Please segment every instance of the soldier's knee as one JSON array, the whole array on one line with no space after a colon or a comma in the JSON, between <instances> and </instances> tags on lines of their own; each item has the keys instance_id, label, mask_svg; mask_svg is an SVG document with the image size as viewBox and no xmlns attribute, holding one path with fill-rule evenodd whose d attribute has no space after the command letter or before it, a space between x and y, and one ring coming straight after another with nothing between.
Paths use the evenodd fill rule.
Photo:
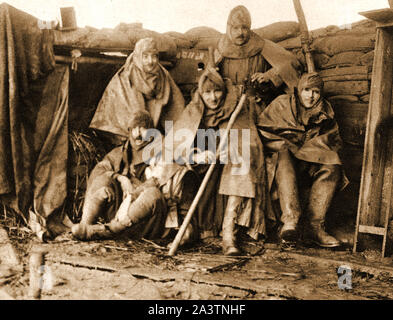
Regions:
<instances>
[{"instance_id":1,"label":"soldier's knee","mask_svg":"<svg viewBox=\"0 0 393 320\"><path fill-rule=\"evenodd\" d=\"M321 166L321 170L329 179L329 180L338 182L341 178L341 176L342 174L340 165L323 165Z\"/></svg>"},{"instance_id":2,"label":"soldier's knee","mask_svg":"<svg viewBox=\"0 0 393 320\"><path fill-rule=\"evenodd\" d=\"M142 193L141 196L143 196L144 200L151 203L152 202L162 201L161 200L163 196L161 190L157 187L153 186L149 186L151 187L147 187Z\"/></svg>"},{"instance_id":3,"label":"soldier's knee","mask_svg":"<svg viewBox=\"0 0 393 320\"><path fill-rule=\"evenodd\" d=\"M92 198L97 201L101 202L106 201L112 201L114 196L114 191L109 187L105 186L97 190L92 194Z\"/></svg>"}]
</instances>

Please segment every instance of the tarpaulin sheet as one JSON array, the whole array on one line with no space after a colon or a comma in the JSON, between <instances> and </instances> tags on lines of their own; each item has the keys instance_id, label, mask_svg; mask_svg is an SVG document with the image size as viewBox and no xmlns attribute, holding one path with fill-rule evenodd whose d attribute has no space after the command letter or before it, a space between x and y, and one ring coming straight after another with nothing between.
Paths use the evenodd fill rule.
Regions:
<instances>
[{"instance_id":1,"label":"tarpaulin sheet","mask_svg":"<svg viewBox=\"0 0 393 320\"><path fill-rule=\"evenodd\" d=\"M0 201L20 214L30 226L34 226L34 231L45 230L49 220L63 204L66 196L66 172L68 149L67 123L68 117L68 81L69 75L67 67L61 66L55 67L55 60L53 50L53 35L51 30L43 29L38 19L4 3L0 7L0 171ZM35 226L28 220L39 222Z\"/></svg>"}]
</instances>

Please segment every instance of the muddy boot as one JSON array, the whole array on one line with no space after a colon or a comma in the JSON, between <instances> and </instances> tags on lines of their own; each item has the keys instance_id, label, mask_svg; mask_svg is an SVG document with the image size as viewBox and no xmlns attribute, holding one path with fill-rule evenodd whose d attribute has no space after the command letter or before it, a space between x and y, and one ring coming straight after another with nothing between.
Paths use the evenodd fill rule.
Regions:
<instances>
[{"instance_id":1,"label":"muddy boot","mask_svg":"<svg viewBox=\"0 0 393 320\"><path fill-rule=\"evenodd\" d=\"M80 240L85 241L95 240L102 239L107 239L113 236L113 232L105 225L101 224L92 224L88 225L84 224L77 224L72 227L72 233L74 237Z\"/></svg>"},{"instance_id":2,"label":"muddy boot","mask_svg":"<svg viewBox=\"0 0 393 320\"><path fill-rule=\"evenodd\" d=\"M185 231L181 241L180 242L179 246L182 246L191 243L195 239L194 232L194 228L192 224L190 223L187 227Z\"/></svg>"},{"instance_id":3,"label":"muddy boot","mask_svg":"<svg viewBox=\"0 0 393 320\"><path fill-rule=\"evenodd\" d=\"M307 211L308 211L310 222L310 229L305 238L312 241L322 247L332 248L340 246L340 242L325 231L325 217L330 205L331 201L332 200L341 174L338 165L322 165L320 169L316 172L313 184L311 188L308 207Z\"/></svg>"},{"instance_id":4,"label":"muddy boot","mask_svg":"<svg viewBox=\"0 0 393 320\"><path fill-rule=\"evenodd\" d=\"M301 213L301 209L299 199L297 182L295 169L289 151L286 150L279 153L278 162L276 173L276 182L281 210L282 211L281 220L283 224L280 231L280 237L283 242L295 242L298 237L297 226Z\"/></svg>"},{"instance_id":5,"label":"muddy boot","mask_svg":"<svg viewBox=\"0 0 393 320\"><path fill-rule=\"evenodd\" d=\"M126 227L137 224L152 217L156 212L159 206L163 201L163 196L161 192L157 187L153 187L149 186L144 189L138 196L135 200L131 201L131 195L127 196L123 201L118 210L115 217L112 221L117 221L119 225Z\"/></svg>"},{"instance_id":6,"label":"muddy boot","mask_svg":"<svg viewBox=\"0 0 393 320\"><path fill-rule=\"evenodd\" d=\"M106 187L103 187L93 193L87 192L83 205L82 211L82 215L80 223L85 225L89 225L94 224L97 218L100 214L103 208L107 202L107 196L105 191L104 191Z\"/></svg>"},{"instance_id":7,"label":"muddy boot","mask_svg":"<svg viewBox=\"0 0 393 320\"><path fill-rule=\"evenodd\" d=\"M242 197L233 196L229 196L224 216L222 227L222 243L223 253L230 256L239 255L240 251L235 244L236 240L236 235L235 237L236 229L236 224L237 212L242 200Z\"/></svg>"},{"instance_id":8,"label":"muddy boot","mask_svg":"<svg viewBox=\"0 0 393 320\"><path fill-rule=\"evenodd\" d=\"M191 243L195 240L195 230L192 224L193 223L189 223L178 246L179 247L181 247L187 245ZM167 246L167 248L171 248L173 244L173 241L171 241ZM177 235L178 230L175 231L177 231L176 233Z\"/></svg>"}]
</instances>

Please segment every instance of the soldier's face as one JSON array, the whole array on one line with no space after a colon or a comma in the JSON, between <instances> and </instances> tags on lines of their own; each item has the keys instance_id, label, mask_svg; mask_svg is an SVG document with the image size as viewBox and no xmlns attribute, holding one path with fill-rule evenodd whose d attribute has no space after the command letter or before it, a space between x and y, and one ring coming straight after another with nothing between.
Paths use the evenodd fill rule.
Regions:
<instances>
[{"instance_id":1,"label":"soldier's face","mask_svg":"<svg viewBox=\"0 0 393 320\"><path fill-rule=\"evenodd\" d=\"M247 43L250 37L250 30L247 26L240 24L236 25L232 25L230 28L230 36L232 40L233 43L238 46L241 46Z\"/></svg>"},{"instance_id":2,"label":"soldier's face","mask_svg":"<svg viewBox=\"0 0 393 320\"><path fill-rule=\"evenodd\" d=\"M207 80L204 84L202 89L202 93L201 95L204 102L209 109L214 109L218 108L224 96L224 93L221 88L220 88L213 83L209 80Z\"/></svg>"},{"instance_id":3,"label":"soldier's face","mask_svg":"<svg viewBox=\"0 0 393 320\"><path fill-rule=\"evenodd\" d=\"M318 100L319 100L321 96L321 92L320 88L314 87L316 88L304 88L301 92L301 99L303 103L304 107L309 108L313 107Z\"/></svg>"},{"instance_id":4,"label":"soldier's face","mask_svg":"<svg viewBox=\"0 0 393 320\"><path fill-rule=\"evenodd\" d=\"M158 64L159 60L158 55L156 52L146 51L142 53L142 63L143 71L150 73L154 72L158 66Z\"/></svg>"},{"instance_id":5,"label":"soldier's face","mask_svg":"<svg viewBox=\"0 0 393 320\"><path fill-rule=\"evenodd\" d=\"M137 149L143 146L148 142L146 139L147 133L147 129L143 127L139 126L135 127L130 130L130 136L129 134L130 141L132 146Z\"/></svg>"}]
</instances>

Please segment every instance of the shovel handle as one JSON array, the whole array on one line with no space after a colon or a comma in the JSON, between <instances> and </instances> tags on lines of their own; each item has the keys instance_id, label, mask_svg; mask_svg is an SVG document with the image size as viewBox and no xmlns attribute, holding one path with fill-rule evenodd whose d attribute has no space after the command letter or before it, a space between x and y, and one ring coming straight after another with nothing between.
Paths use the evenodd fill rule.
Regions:
<instances>
[{"instance_id":1,"label":"shovel handle","mask_svg":"<svg viewBox=\"0 0 393 320\"><path fill-rule=\"evenodd\" d=\"M178 247L184 235L185 231L189 224L199 202L206 188L208 182L213 172L216 163L211 163L207 172L191 205L175 238L170 248L168 255L171 256L175 255ZM218 149L218 154L222 148L225 144L228 136L229 131L233 125L233 124L236 119L242 108L246 98L246 94L242 94L238 104L231 116L225 131L224 135L224 139L221 140Z\"/></svg>"}]
</instances>

